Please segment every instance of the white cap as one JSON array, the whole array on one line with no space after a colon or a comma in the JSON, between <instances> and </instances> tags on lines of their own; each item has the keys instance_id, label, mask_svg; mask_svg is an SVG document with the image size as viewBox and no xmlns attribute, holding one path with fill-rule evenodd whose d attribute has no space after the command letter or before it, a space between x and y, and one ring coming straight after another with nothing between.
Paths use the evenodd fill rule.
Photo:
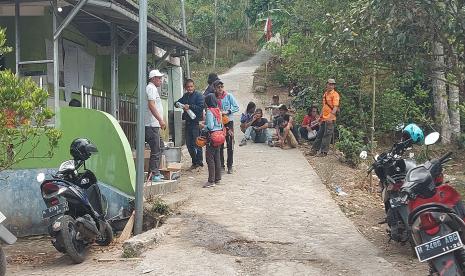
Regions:
<instances>
[{"instance_id":1,"label":"white cap","mask_svg":"<svg viewBox=\"0 0 465 276\"><path fill-rule=\"evenodd\" d=\"M163 74L158 70L151 70L149 74L149 79L152 79L154 77L161 77L165 75Z\"/></svg>"}]
</instances>

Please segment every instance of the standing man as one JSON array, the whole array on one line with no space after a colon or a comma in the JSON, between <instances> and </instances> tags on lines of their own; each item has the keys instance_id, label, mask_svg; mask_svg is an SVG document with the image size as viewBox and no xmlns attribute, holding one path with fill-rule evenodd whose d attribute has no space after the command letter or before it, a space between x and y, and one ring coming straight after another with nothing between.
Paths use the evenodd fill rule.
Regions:
<instances>
[{"instance_id":1,"label":"standing man","mask_svg":"<svg viewBox=\"0 0 465 276\"><path fill-rule=\"evenodd\" d=\"M320 119L321 124L318 132L317 137L312 147L311 155L315 155L319 152L319 156L326 156L329 150L329 145L334 132L334 126L336 119L336 114L339 109L339 105L340 99L339 93L335 90L336 84L335 79L328 79L323 97L323 102L322 113Z\"/></svg>"},{"instance_id":2,"label":"standing man","mask_svg":"<svg viewBox=\"0 0 465 276\"><path fill-rule=\"evenodd\" d=\"M215 93L215 89L213 85L213 83L217 80L219 80L218 75L215 73L209 73L207 81L208 85L205 91L204 92L203 96L205 97L209 94L211 93Z\"/></svg>"},{"instance_id":3,"label":"standing man","mask_svg":"<svg viewBox=\"0 0 465 276\"><path fill-rule=\"evenodd\" d=\"M183 111L182 118L186 123L186 145L188 149L190 155L192 159L192 164L191 169L194 169L198 167L203 167L203 163L202 148L199 148L196 144L196 138L200 135L199 122L202 118L204 105L204 98L200 92L195 91L195 87L193 79L186 79L184 86L186 93L177 102L183 104ZM188 110L191 110L195 114L195 118L193 120L188 114Z\"/></svg>"},{"instance_id":4,"label":"standing man","mask_svg":"<svg viewBox=\"0 0 465 276\"><path fill-rule=\"evenodd\" d=\"M149 74L149 83L146 88L147 104L145 116L145 140L149 145L151 150L150 154L148 179L157 182L161 181L164 177L160 174L159 169L161 153L164 146L163 140L160 135L160 129L166 129L166 124L163 119L163 106L158 90L162 83L162 78L164 75L158 70L152 70Z\"/></svg>"},{"instance_id":5,"label":"standing man","mask_svg":"<svg viewBox=\"0 0 465 276\"><path fill-rule=\"evenodd\" d=\"M220 80L216 80L213 84L215 89L215 93L218 103L218 105L223 115L228 117L229 121L228 123L224 125L227 131L226 135L227 153L227 173L230 174L232 173L233 158L234 136L234 125L233 118L232 114L239 111L239 107L236 100L232 94L227 93L224 89L224 83ZM220 157L222 166L224 169L224 143L220 149Z\"/></svg>"}]
</instances>

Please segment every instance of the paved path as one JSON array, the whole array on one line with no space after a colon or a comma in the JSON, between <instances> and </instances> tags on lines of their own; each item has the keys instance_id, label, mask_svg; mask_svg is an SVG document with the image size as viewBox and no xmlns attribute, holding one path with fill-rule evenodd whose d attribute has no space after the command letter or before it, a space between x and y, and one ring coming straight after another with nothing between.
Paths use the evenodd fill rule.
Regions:
<instances>
[{"instance_id":1,"label":"paved path","mask_svg":"<svg viewBox=\"0 0 465 276\"><path fill-rule=\"evenodd\" d=\"M94 262L72 267L50 269L46 270L48 275L76 275L84 273L88 275L139 275L144 272L148 275L390 275L401 274L379 256L379 251L359 234L354 226L343 214L306 160L298 150L283 150L252 143L240 148L236 142L234 174L223 176L222 184L210 189L200 188L206 180L206 168L183 176L183 193L191 193L191 201L181 208L180 213L168 221L174 228L160 244L145 253L141 262L133 263L102 264ZM266 59L265 53L261 52L253 58L236 66L222 76L226 89L231 89L241 103L241 111L252 97L251 90L254 70ZM240 140L240 131L236 131L236 141Z\"/></svg>"}]
</instances>

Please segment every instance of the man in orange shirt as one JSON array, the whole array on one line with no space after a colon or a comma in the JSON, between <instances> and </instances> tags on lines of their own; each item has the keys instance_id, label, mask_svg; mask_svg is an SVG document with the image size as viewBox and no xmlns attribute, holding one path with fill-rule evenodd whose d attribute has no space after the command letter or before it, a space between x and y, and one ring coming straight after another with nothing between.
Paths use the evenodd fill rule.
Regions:
<instances>
[{"instance_id":1,"label":"man in orange shirt","mask_svg":"<svg viewBox=\"0 0 465 276\"><path fill-rule=\"evenodd\" d=\"M340 97L338 93L335 89L336 83L334 79L328 79L323 97L323 104L322 113L320 119L321 124L318 132L317 137L312 147L312 155L316 155L319 151L320 156L326 156L328 152L332 136L334 132L334 124L336 120L336 114L339 108Z\"/></svg>"}]
</instances>

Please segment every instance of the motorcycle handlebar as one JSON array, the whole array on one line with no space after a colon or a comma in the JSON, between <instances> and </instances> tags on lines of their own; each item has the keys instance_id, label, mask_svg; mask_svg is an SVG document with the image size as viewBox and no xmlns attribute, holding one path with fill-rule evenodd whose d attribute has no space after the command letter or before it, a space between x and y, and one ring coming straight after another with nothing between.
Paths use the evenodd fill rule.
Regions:
<instances>
[{"instance_id":1,"label":"motorcycle handlebar","mask_svg":"<svg viewBox=\"0 0 465 276\"><path fill-rule=\"evenodd\" d=\"M449 160L448 161L449 157L454 153L450 151L451 152L449 152L445 154L440 158L438 160L441 164L444 163L448 162Z\"/></svg>"}]
</instances>

